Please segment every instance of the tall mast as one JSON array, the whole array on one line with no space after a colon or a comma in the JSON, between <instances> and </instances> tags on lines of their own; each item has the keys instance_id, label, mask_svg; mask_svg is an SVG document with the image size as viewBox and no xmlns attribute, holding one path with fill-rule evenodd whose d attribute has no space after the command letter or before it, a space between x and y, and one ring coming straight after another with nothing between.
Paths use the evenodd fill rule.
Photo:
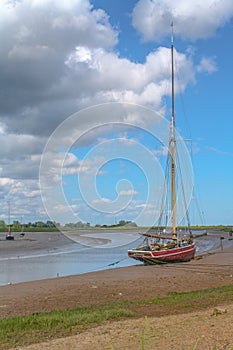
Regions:
<instances>
[{"instance_id":1,"label":"tall mast","mask_svg":"<svg viewBox=\"0 0 233 350\"><path fill-rule=\"evenodd\" d=\"M10 201L8 201L8 233L9 237L11 235L11 231L10 216Z\"/></svg>"},{"instance_id":2,"label":"tall mast","mask_svg":"<svg viewBox=\"0 0 233 350\"><path fill-rule=\"evenodd\" d=\"M171 25L172 29L171 42L171 55L172 85L172 106L171 127L171 137L170 141L171 163L171 195L172 215L172 221L173 235L173 239L176 240L177 238L176 216L176 210L175 206L176 202L175 195L175 141L175 118L174 97L174 66L173 41L173 22Z\"/></svg>"}]
</instances>

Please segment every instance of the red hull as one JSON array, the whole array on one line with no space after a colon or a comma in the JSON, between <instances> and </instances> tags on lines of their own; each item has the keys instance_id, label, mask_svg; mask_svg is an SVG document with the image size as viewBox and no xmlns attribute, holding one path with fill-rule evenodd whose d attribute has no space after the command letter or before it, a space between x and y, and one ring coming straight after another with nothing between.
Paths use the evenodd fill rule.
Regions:
<instances>
[{"instance_id":1,"label":"red hull","mask_svg":"<svg viewBox=\"0 0 233 350\"><path fill-rule=\"evenodd\" d=\"M195 251L196 247L194 243L181 247L177 247L170 249L157 251L153 250L144 250L134 249L128 250L128 255L129 257L146 263L149 264L166 263L171 262L181 262L188 261L194 258L195 254Z\"/></svg>"}]
</instances>

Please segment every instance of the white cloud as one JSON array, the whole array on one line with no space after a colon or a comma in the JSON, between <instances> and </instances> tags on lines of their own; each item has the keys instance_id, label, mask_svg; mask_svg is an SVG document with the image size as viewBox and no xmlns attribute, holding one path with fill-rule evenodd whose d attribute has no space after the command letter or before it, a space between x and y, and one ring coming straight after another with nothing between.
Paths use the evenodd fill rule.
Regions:
<instances>
[{"instance_id":1,"label":"white cloud","mask_svg":"<svg viewBox=\"0 0 233 350\"><path fill-rule=\"evenodd\" d=\"M67 2L54 0L38 1L23 0L15 2L5 1L0 2L0 33L2 38L0 63L2 68L1 84L4 88L4 94L0 94L1 115L11 131L19 133L23 123L25 132L32 134L50 134L62 119L71 113L77 110L76 98L83 92L83 75L76 74L74 79L73 72L68 71L65 63L78 46L92 48L111 49L117 42L117 33L110 25L107 14L102 10L93 10L88 0L77 1L73 0ZM41 122L41 118L46 118L46 124Z\"/></svg>"},{"instance_id":2,"label":"white cloud","mask_svg":"<svg viewBox=\"0 0 233 350\"><path fill-rule=\"evenodd\" d=\"M233 153L232 152L224 151L221 150L215 147L211 146L207 146L206 149L216 154L221 155L231 155L232 157Z\"/></svg>"},{"instance_id":3,"label":"white cloud","mask_svg":"<svg viewBox=\"0 0 233 350\"><path fill-rule=\"evenodd\" d=\"M69 211L70 209L75 210L76 210L78 206L76 204L70 205L71 204L67 205L58 204L54 206L54 211L61 213L64 213Z\"/></svg>"},{"instance_id":4,"label":"white cloud","mask_svg":"<svg viewBox=\"0 0 233 350\"><path fill-rule=\"evenodd\" d=\"M29 192L24 194L26 195L25 196L30 198L35 197L41 196L40 195L40 190L33 190Z\"/></svg>"},{"instance_id":5,"label":"white cloud","mask_svg":"<svg viewBox=\"0 0 233 350\"><path fill-rule=\"evenodd\" d=\"M170 84L170 49L161 47L147 56L144 64L131 62L130 60L120 58L116 53L111 53L102 49L92 49L85 47L78 47L75 53L71 55L67 61L67 64L71 70L73 79L81 75L85 81L83 79L83 85L82 96L86 96L79 101L83 102L83 106L91 103L96 103L116 101L126 102L152 106L157 109L160 109L163 96L170 93L168 87ZM192 61L182 53L175 52L176 68L178 73L182 68L182 79L179 83L180 91L177 92L183 91L187 84L194 80Z\"/></svg>"},{"instance_id":6,"label":"white cloud","mask_svg":"<svg viewBox=\"0 0 233 350\"><path fill-rule=\"evenodd\" d=\"M4 186L13 184L14 182L14 180L9 178L5 178L3 177L1 178L0 179L0 186Z\"/></svg>"},{"instance_id":7,"label":"white cloud","mask_svg":"<svg viewBox=\"0 0 233 350\"><path fill-rule=\"evenodd\" d=\"M201 62L200 63L197 67L197 71L202 73L203 72L212 73L216 71L217 71L217 66L214 59L212 58L202 58Z\"/></svg>"},{"instance_id":8,"label":"white cloud","mask_svg":"<svg viewBox=\"0 0 233 350\"><path fill-rule=\"evenodd\" d=\"M168 154L168 148L167 146L163 146L162 144L161 148L156 150L155 148L153 151L152 151L154 155L158 156L156 155L163 156L167 156Z\"/></svg>"},{"instance_id":9,"label":"white cloud","mask_svg":"<svg viewBox=\"0 0 233 350\"><path fill-rule=\"evenodd\" d=\"M0 138L2 134L3 136L5 133L5 125L4 124L0 122Z\"/></svg>"},{"instance_id":10,"label":"white cloud","mask_svg":"<svg viewBox=\"0 0 233 350\"><path fill-rule=\"evenodd\" d=\"M134 196L138 194L138 192L134 190L130 189L131 190L121 190L119 193L120 196Z\"/></svg>"},{"instance_id":11,"label":"white cloud","mask_svg":"<svg viewBox=\"0 0 233 350\"><path fill-rule=\"evenodd\" d=\"M105 197L102 198L93 200L92 203L95 204L110 203L111 203L111 200L108 198L103 198Z\"/></svg>"},{"instance_id":12,"label":"white cloud","mask_svg":"<svg viewBox=\"0 0 233 350\"><path fill-rule=\"evenodd\" d=\"M37 220L38 216L41 210L42 204L40 197L40 192L39 187L38 180L25 179L21 180L14 179L3 177L0 180L0 188L1 206L1 210L3 214L3 218L7 221L8 211L8 201L10 202L11 214L11 219L21 220L22 215L25 222L31 221L32 219Z\"/></svg>"},{"instance_id":13,"label":"white cloud","mask_svg":"<svg viewBox=\"0 0 233 350\"><path fill-rule=\"evenodd\" d=\"M128 102L151 106L160 110L163 96L170 93L168 89L170 82L170 53L169 49L161 47L147 56L144 63L136 63L121 57L113 50L118 34L111 26L107 14L102 10L93 10L88 0L78 1L69 1L68 6L55 0L37 1L22 0L9 8L1 4L3 20L0 26L0 32L4 30L3 40L1 44L3 54L0 58L0 63L2 67L2 84L4 88L4 96L0 95L1 111L2 119L11 133L21 134L23 124L24 133L28 134L48 136L66 117L79 109L90 105L115 101ZM194 78L192 62L184 55L176 52L177 70L182 66L182 80L179 85L182 91Z\"/></svg>"},{"instance_id":14,"label":"white cloud","mask_svg":"<svg viewBox=\"0 0 233 350\"><path fill-rule=\"evenodd\" d=\"M91 105L108 102L129 102L151 107L159 111L162 107L164 96L170 95L170 48L159 47L153 52L149 53L143 62L138 63L122 57L115 49L118 39L118 33L111 25L107 14L102 10L94 10L88 0L10 0L0 2L1 68L1 84L4 88L0 95L1 113L0 134L1 182L2 186L0 195L13 197L14 204L18 203L20 212L26 211L32 214L41 214L38 181L39 166L43 149L48 137L62 121L78 110ZM73 146L93 145L95 141L111 132L122 129L120 125L108 125L108 113L118 113L116 108L103 115L97 111L93 119L83 118L76 130L65 130L59 137L52 153L47 155L50 172L46 175L50 182L60 183L62 174L58 171L62 166L63 175L72 175L81 173L99 176L107 174L100 169L105 157L88 159L83 163L69 151L64 162L64 154L61 148L69 144L73 139ZM183 36L183 29L195 11L195 6L184 1L177 2L165 0L160 2L140 0L135 8L133 16L134 25L143 32L147 39L159 37L169 29L169 25L164 18L169 17L175 7L175 30ZM195 71L191 56L175 51L176 72L181 78L176 87L176 93L183 92L187 85L195 81ZM143 118L137 113L131 113L119 116L119 122L136 123L141 125L151 122L152 118ZM230 17L232 7L230 3L226 15L226 1L222 1L223 8L218 11L219 21L215 21L217 27ZM198 68L199 72L213 72L216 66L214 60L204 58ZM93 129L84 137L77 141L74 136L81 135L94 124L94 119L104 123L105 127ZM136 14L142 5L144 18L150 24L152 31L148 33L149 27ZM198 33L189 25L186 35L194 38ZM160 22L153 21L157 9L162 14ZM122 141L130 145L134 144L134 139L128 140L126 136ZM130 196L130 191L122 191L118 194L124 197ZM205 21L209 23L211 16L206 16ZM209 27L213 32L215 24ZM151 16L147 15L150 6ZM206 8L203 2L202 9ZM198 25L201 31L203 27ZM131 195L137 194L132 191Z\"/></svg>"},{"instance_id":15,"label":"white cloud","mask_svg":"<svg viewBox=\"0 0 233 350\"><path fill-rule=\"evenodd\" d=\"M92 176L101 176L106 174L106 171L102 171L101 168L106 162L106 160L104 156L95 156L92 160L91 158L89 159L87 158L83 160L80 162L79 173L84 173L87 177Z\"/></svg>"},{"instance_id":16,"label":"white cloud","mask_svg":"<svg viewBox=\"0 0 233 350\"><path fill-rule=\"evenodd\" d=\"M25 154L30 155L41 154L44 144L44 139L42 139L32 135L18 134L14 134L5 132L3 128L2 134L1 132L0 135L0 142L1 146L0 151L0 156L3 160L4 158L13 159L18 158L20 157L22 161Z\"/></svg>"},{"instance_id":17,"label":"white cloud","mask_svg":"<svg viewBox=\"0 0 233 350\"><path fill-rule=\"evenodd\" d=\"M28 45L16 45L9 51L8 55L8 59L15 59L24 61L25 60L39 60L45 56L47 60L47 58L50 53L54 53L54 51L47 46L43 45L37 45L33 47Z\"/></svg>"},{"instance_id":18,"label":"white cloud","mask_svg":"<svg viewBox=\"0 0 233 350\"><path fill-rule=\"evenodd\" d=\"M193 1L181 0L139 0L133 11L133 25L142 33L144 40L161 41L166 36L170 35L171 31L170 26L173 21L174 24L175 36L179 36L185 39L195 40L200 38L203 39L207 38L213 35L217 29L225 25L233 15L233 2L229 0L197 0Z\"/></svg>"}]
</instances>

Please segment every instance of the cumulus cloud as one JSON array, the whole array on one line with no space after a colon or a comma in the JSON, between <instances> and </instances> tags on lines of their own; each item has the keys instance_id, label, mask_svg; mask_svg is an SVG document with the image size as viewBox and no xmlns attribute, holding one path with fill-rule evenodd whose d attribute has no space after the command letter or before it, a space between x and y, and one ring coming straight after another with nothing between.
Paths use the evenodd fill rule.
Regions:
<instances>
[{"instance_id":1,"label":"cumulus cloud","mask_svg":"<svg viewBox=\"0 0 233 350\"><path fill-rule=\"evenodd\" d=\"M8 218L8 202L10 203L11 215L11 220L17 220L27 222L32 220L36 221L44 211L42 209L42 203L41 201L38 180L28 179L21 179L23 180L0 177L0 186L1 208L1 218L7 222Z\"/></svg>"},{"instance_id":2,"label":"cumulus cloud","mask_svg":"<svg viewBox=\"0 0 233 350\"><path fill-rule=\"evenodd\" d=\"M89 0L8 0L0 2L1 66L0 119L0 152L1 164L0 168L2 197L12 194L22 210L29 205L29 212L43 213L39 207L38 177L41 155L49 135L70 115L85 107L108 102L128 102L152 107L157 110L162 109L164 96L170 95L170 49L161 46L151 52L140 62L134 62L117 52L118 32L111 26L108 15L104 10L93 8ZM196 7L191 3L185 7L185 2L140 0L133 11L133 25L141 31L147 40L159 38L169 29L171 13L175 21L175 30L183 36L183 29L193 16L200 33L205 30L205 22L197 22ZM64 130L57 140L59 144L55 145L56 152L47 155L52 173L48 175L56 182L62 181L57 171L64 159L60 146L66 148L72 138L72 147L77 147L74 135L82 135L95 119L107 125L100 129L93 129L78 142L79 146L88 146L100 137L106 136L108 132L121 130L120 126L112 125L108 126L108 115L103 115L97 111L91 120L82 118L77 130ZM180 79L176 87L176 93L184 91L187 85L195 81L195 68L191 56L175 50L176 72ZM211 5L210 11L205 19L211 33L226 22L232 12L232 5L226 1L222 1L222 8L216 1L216 12L212 1L208 0L205 4L200 2L201 13ZM98 158L81 165L79 159L68 152L63 167L63 175L71 175L86 171L86 174L106 175L104 171L98 170ZM146 119L134 113L119 116L119 122L136 123L146 123ZM216 67L215 61L204 57L198 68L199 72L213 72ZM186 37L196 38L200 36L194 26L188 26ZM107 113L117 113L116 109ZM212 17L213 23L208 23Z\"/></svg>"},{"instance_id":3,"label":"cumulus cloud","mask_svg":"<svg viewBox=\"0 0 233 350\"><path fill-rule=\"evenodd\" d=\"M2 2L0 6L2 22L0 28L3 39L1 43L2 53L0 59L2 70L1 83L5 90L0 94L1 112L1 119L7 126L10 132L21 134L23 129L24 134L49 136L56 127L63 120L78 109L95 104L112 101L124 101L153 106L156 110L160 108L163 95L167 93L170 70L169 60L170 54L168 49L161 47L147 56L144 63L136 63L121 57L114 50L119 34L111 27L107 14L102 10L93 10L88 0L79 1L75 0L68 2L70 6L54 0L38 1L23 0L19 2ZM184 55L177 53L177 59L183 66L183 70L187 73L182 83L183 87L192 79L192 64Z\"/></svg>"},{"instance_id":4,"label":"cumulus cloud","mask_svg":"<svg viewBox=\"0 0 233 350\"><path fill-rule=\"evenodd\" d=\"M134 9L133 12L132 22L134 26L142 35L145 41L160 41L171 33L170 24L174 22L175 35L187 39L195 40L198 39L204 39L213 35L217 29L225 25L233 15L233 2L228 0L208 0L204 1L200 0L191 1L183 0L139 0Z\"/></svg>"},{"instance_id":5,"label":"cumulus cloud","mask_svg":"<svg viewBox=\"0 0 233 350\"><path fill-rule=\"evenodd\" d=\"M48 0L44 1L36 1L25 0L21 1L4 1L0 3L1 22L0 31L2 39L0 63L2 68L1 83L5 91L0 95L1 109L1 115L3 119L13 131L20 132L19 118L24 125L24 129L29 133L50 133L56 124L76 107L74 102L68 109L69 100L77 94L75 87L69 79L69 73L65 63L76 49L78 45L86 45L92 49L100 47L106 49L112 48L117 43L117 34L109 24L107 14L102 10L93 10L88 0L69 0L69 7L65 1ZM41 116L47 117L47 124L41 123ZM75 80L76 86L80 86L80 81ZM61 104L65 105L61 113Z\"/></svg>"},{"instance_id":6,"label":"cumulus cloud","mask_svg":"<svg viewBox=\"0 0 233 350\"><path fill-rule=\"evenodd\" d=\"M0 155L1 159L7 158L8 159L13 159L20 158L23 160L24 155L26 154L30 155L41 154L44 145L44 141L43 139L39 139L36 137L32 135L27 135L21 134L21 135L5 133L1 133L3 134L0 134L0 142L1 146L0 151Z\"/></svg>"},{"instance_id":7,"label":"cumulus cloud","mask_svg":"<svg viewBox=\"0 0 233 350\"><path fill-rule=\"evenodd\" d=\"M200 63L197 67L197 71L200 72L206 72L210 74L216 71L217 71L217 66L214 59L212 58L202 58L202 59Z\"/></svg>"},{"instance_id":8,"label":"cumulus cloud","mask_svg":"<svg viewBox=\"0 0 233 350\"><path fill-rule=\"evenodd\" d=\"M82 95L79 102L84 106L91 103L112 102L118 101L151 106L158 110L161 106L163 96L170 93L170 89L167 88L170 86L170 49L164 47L160 47L155 51L150 53L146 58L144 64L132 62L125 58L121 58L115 53L106 51L102 49L96 49L92 50L85 47L78 47L76 53L70 57L67 64L71 70L73 78L75 78L74 74L80 77L85 76L85 80L82 85ZM182 68L182 79L179 84L180 92L194 79L192 61L182 53L175 52L176 58L176 68L178 73Z\"/></svg>"}]
</instances>

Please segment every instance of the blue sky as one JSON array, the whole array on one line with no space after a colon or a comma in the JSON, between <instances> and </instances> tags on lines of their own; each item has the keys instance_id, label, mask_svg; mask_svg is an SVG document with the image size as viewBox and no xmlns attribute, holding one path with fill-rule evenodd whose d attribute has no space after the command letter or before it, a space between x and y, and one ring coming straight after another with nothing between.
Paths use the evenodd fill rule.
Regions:
<instances>
[{"instance_id":1,"label":"blue sky","mask_svg":"<svg viewBox=\"0 0 233 350\"><path fill-rule=\"evenodd\" d=\"M215 1L209 0L205 2L197 0L191 4L181 0L121 0L81 0L58 1L52 0L23 0L18 2L11 0L0 4L0 30L3 38L0 50L2 88L0 92L1 105L0 114L1 165L0 192L2 204L1 219L7 220L7 201L11 202L12 220L35 221L52 219L63 223L78 220L98 224L111 224L122 219L135 221L143 225L156 223L164 173L166 138L165 133L167 126L160 116L170 118L170 23L174 22L176 89L176 127L192 154L194 179L190 178L190 183L194 182L195 193L190 196L191 208L198 197L205 224L232 224L233 208L233 121L232 92L233 70L232 63L233 5L230 0ZM202 220L194 214L192 224L201 224ZM151 160L155 178L148 171ZM144 108L150 108L146 114Z\"/></svg>"}]
</instances>

